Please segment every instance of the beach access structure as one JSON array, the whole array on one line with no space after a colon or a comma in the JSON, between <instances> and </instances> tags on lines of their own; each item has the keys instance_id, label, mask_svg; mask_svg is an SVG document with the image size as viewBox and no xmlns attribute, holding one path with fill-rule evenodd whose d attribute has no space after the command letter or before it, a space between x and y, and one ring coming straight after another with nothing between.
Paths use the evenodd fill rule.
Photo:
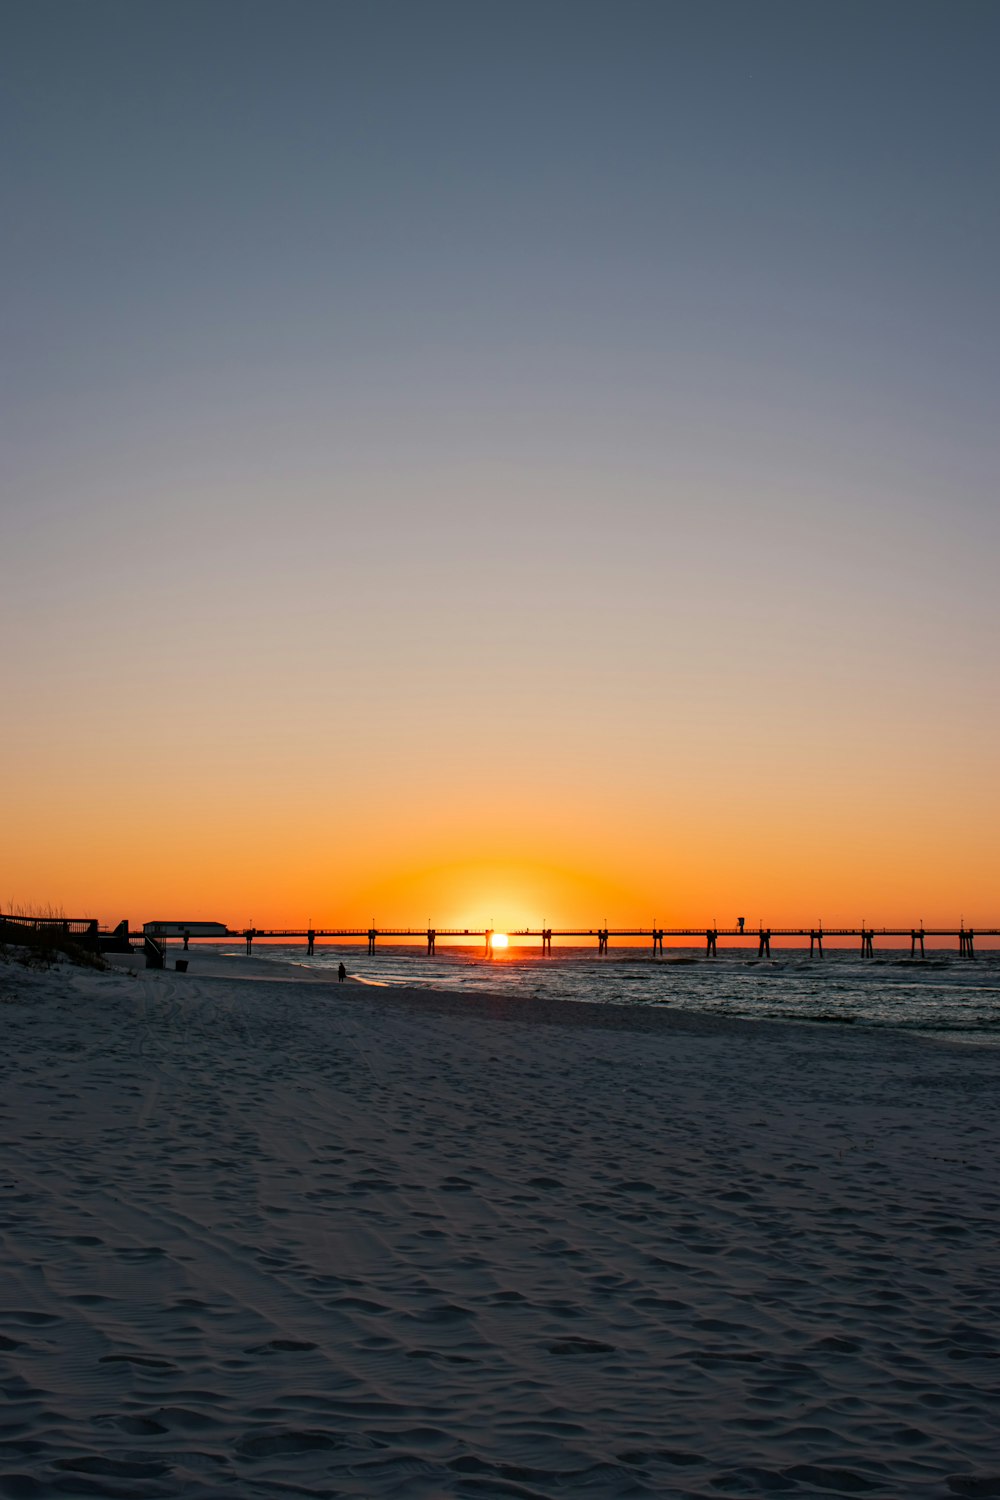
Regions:
<instances>
[{"instance_id":1,"label":"beach access structure","mask_svg":"<svg viewBox=\"0 0 1000 1500\"><path fill-rule=\"evenodd\" d=\"M143 932L130 932L128 920L124 919L113 929L102 927L96 918L73 918L0 913L0 942L16 943L29 933L36 939L49 940L55 949L68 944L96 954L117 953L131 954L138 949L143 951L147 968L163 968L165 964L165 945L163 941Z\"/></svg>"},{"instance_id":2,"label":"beach access structure","mask_svg":"<svg viewBox=\"0 0 1000 1500\"><path fill-rule=\"evenodd\" d=\"M18 913L6 914L0 913L0 941L16 942L19 936L29 932L36 935L70 940L77 946L96 952L101 951L101 939L102 931L96 918L76 918L32 916Z\"/></svg>"}]
</instances>

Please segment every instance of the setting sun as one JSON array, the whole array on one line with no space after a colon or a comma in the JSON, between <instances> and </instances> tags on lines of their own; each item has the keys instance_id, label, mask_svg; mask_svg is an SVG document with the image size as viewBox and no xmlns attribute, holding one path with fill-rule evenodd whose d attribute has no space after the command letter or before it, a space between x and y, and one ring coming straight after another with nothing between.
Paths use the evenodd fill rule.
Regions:
<instances>
[{"instance_id":1,"label":"setting sun","mask_svg":"<svg viewBox=\"0 0 1000 1500\"><path fill-rule=\"evenodd\" d=\"M506 949L509 945L509 938L507 934L503 933L493 933L492 946L496 949Z\"/></svg>"}]
</instances>

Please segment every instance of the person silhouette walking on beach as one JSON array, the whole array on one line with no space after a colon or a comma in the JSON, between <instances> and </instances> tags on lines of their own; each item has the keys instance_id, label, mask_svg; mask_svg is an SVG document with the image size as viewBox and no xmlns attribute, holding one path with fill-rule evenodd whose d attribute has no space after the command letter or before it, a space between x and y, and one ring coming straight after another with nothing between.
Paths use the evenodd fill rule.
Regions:
<instances>
[{"instance_id":1,"label":"person silhouette walking on beach","mask_svg":"<svg viewBox=\"0 0 1000 1500\"><path fill-rule=\"evenodd\" d=\"M343 983L346 978L346 969L344 963L341 961L338 966L338 982Z\"/></svg>"}]
</instances>

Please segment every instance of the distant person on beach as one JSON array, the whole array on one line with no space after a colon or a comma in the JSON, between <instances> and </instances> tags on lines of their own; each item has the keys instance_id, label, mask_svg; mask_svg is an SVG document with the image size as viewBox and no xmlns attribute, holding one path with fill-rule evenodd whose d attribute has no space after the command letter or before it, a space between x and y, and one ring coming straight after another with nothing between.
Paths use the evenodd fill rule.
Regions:
<instances>
[{"instance_id":1,"label":"distant person on beach","mask_svg":"<svg viewBox=\"0 0 1000 1500\"><path fill-rule=\"evenodd\" d=\"M346 979L346 974L347 972L344 963L341 961L338 966L338 982L343 983Z\"/></svg>"}]
</instances>

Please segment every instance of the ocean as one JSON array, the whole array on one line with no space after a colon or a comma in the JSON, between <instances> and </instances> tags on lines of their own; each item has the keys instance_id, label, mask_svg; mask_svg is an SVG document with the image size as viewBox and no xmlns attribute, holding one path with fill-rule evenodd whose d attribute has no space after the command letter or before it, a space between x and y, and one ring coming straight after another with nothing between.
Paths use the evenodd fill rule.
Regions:
<instances>
[{"instance_id":1,"label":"ocean","mask_svg":"<svg viewBox=\"0 0 1000 1500\"><path fill-rule=\"evenodd\" d=\"M973 962L951 950L929 951L925 959L911 959L907 950L889 950L867 961L849 950L828 947L822 960L798 949L776 950L772 960L758 960L755 952L723 948L713 960L697 950L675 949L655 960L647 949L623 948L598 958L593 948L557 948L551 958L543 959L537 949L510 949L489 961L480 947L446 947L429 959L421 946L383 943L372 956L360 945L322 946L308 959L303 944L256 944L255 955L295 962L324 973L335 970L342 959L351 977L367 983L433 988L472 995L481 990L591 1004L655 1005L741 1017L762 1017L923 1033L976 1044L1000 1044L1000 951L982 951Z\"/></svg>"}]
</instances>

